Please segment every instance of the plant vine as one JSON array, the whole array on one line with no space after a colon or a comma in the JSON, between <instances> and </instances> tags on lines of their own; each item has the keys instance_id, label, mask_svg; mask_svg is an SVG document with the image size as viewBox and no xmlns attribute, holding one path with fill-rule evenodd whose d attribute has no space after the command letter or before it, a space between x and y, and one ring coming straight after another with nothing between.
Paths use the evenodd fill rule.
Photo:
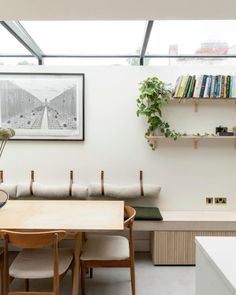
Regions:
<instances>
[{"instance_id":1,"label":"plant vine","mask_svg":"<svg viewBox=\"0 0 236 295\"><path fill-rule=\"evenodd\" d=\"M164 120L162 116L162 107L168 104L171 97L171 90L157 77L149 77L140 83L140 94L137 100L137 116L143 115L147 117L148 128L145 134L146 138L151 135L157 130L158 130L160 134L174 139L175 140L183 134L177 132L173 129L171 129L169 123ZM148 138L148 141L152 149L155 150L155 146Z\"/></svg>"}]
</instances>

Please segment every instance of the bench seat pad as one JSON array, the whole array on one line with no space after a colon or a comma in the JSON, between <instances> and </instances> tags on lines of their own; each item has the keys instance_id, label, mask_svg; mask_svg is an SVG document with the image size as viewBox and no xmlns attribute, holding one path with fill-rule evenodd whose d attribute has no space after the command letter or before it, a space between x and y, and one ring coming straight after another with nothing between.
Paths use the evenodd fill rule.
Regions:
<instances>
[{"instance_id":1,"label":"bench seat pad","mask_svg":"<svg viewBox=\"0 0 236 295\"><path fill-rule=\"evenodd\" d=\"M163 220L163 218L160 212L159 208L155 207L135 207L133 208L137 211L136 212L135 220L159 220L159 221Z\"/></svg>"}]
</instances>

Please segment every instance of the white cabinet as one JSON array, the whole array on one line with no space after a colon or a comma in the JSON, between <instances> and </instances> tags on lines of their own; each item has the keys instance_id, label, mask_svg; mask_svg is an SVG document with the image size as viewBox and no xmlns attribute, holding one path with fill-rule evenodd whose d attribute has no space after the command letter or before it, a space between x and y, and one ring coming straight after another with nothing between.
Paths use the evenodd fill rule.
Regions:
<instances>
[{"instance_id":1,"label":"white cabinet","mask_svg":"<svg viewBox=\"0 0 236 295\"><path fill-rule=\"evenodd\" d=\"M236 237L196 237L196 295L229 295L236 294Z\"/></svg>"}]
</instances>

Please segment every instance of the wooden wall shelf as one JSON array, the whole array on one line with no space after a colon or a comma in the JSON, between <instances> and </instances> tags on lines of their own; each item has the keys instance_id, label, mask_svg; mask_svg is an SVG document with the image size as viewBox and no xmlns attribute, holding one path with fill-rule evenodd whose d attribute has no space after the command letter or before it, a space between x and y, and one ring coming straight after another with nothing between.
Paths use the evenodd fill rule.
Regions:
<instances>
[{"instance_id":1,"label":"wooden wall shelf","mask_svg":"<svg viewBox=\"0 0 236 295\"><path fill-rule=\"evenodd\" d=\"M205 98L199 97L193 98L195 97L189 98L187 98L175 97L170 100L170 103L192 103L194 106L194 111L196 112L198 111L198 107L200 103L221 103L221 102L225 103L227 102L234 103L234 109L236 113L236 98Z\"/></svg>"},{"instance_id":2,"label":"wooden wall shelf","mask_svg":"<svg viewBox=\"0 0 236 295\"><path fill-rule=\"evenodd\" d=\"M178 140L192 140L194 148L196 149L198 148L198 144L200 140L233 140L235 150L236 148L236 136L203 136L188 135L186 136L182 136L177 139ZM171 140L175 141L171 138L166 138L165 136L159 135L154 135L150 136L147 136L147 139L155 143L156 147L158 143L158 140Z\"/></svg>"}]
</instances>

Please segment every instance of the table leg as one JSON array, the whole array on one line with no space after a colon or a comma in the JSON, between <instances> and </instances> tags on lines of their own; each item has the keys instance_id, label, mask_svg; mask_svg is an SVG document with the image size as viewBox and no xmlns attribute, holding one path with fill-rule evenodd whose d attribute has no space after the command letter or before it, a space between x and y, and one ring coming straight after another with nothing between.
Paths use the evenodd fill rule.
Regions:
<instances>
[{"instance_id":1,"label":"table leg","mask_svg":"<svg viewBox=\"0 0 236 295\"><path fill-rule=\"evenodd\" d=\"M72 291L72 295L78 295L80 290L80 257L81 247L82 237L82 233L77 233L75 237L75 242L74 257L73 282Z\"/></svg>"}]
</instances>

